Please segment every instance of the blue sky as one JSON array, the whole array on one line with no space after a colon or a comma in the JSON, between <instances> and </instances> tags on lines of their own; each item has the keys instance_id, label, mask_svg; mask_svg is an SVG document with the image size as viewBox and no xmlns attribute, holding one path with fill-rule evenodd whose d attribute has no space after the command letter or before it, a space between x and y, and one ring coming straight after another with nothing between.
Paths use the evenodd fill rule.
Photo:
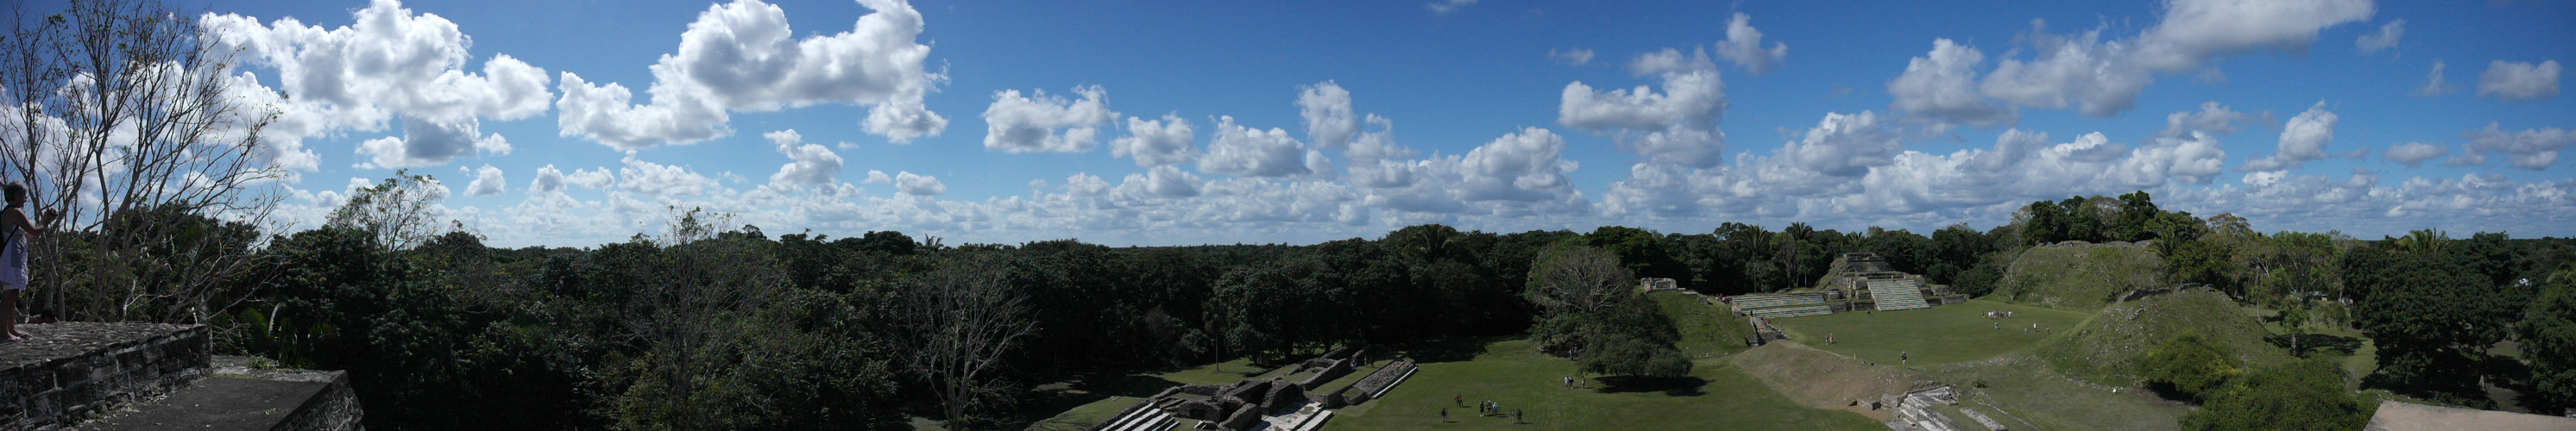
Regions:
<instances>
[{"instance_id":1,"label":"blue sky","mask_svg":"<svg viewBox=\"0 0 2576 431\"><path fill-rule=\"evenodd\" d=\"M889 229L961 243L1073 238L1116 245L1324 241L1437 222L1489 232L1632 225L1667 232L1703 232L1729 220L1778 227L1794 221L1841 230L2001 225L2028 200L2147 190L2169 209L2246 215L2258 230L2338 230L2367 239L2422 228L2545 236L2576 235L2576 183L2558 154L2576 143L2576 102L2560 92L2563 64L2576 58L2576 5L2565 2L2395 3L2343 0L2261 2L1620 2L1132 2L748 1L732 2L217 2L201 6L242 58L243 94L267 94L287 117L270 135L295 180L281 219L312 225L347 196L351 183L388 177L399 167L436 175L451 192L441 210L503 246L590 246L659 230L671 206L719 211L775 234L809 230L838 237Z\"/></svg>"}]
</instances>

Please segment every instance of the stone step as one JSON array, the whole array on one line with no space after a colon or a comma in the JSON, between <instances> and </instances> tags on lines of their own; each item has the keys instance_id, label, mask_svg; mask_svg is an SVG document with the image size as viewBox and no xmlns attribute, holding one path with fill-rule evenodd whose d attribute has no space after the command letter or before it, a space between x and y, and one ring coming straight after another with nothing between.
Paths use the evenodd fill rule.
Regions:
<instances>
[{"instance_id":1,"label":"stone step","mask_svg":"<svg viewBox=\"0 0 2576 431\"><path fill-rule=\"evenodd\" d=\"M160 399L139 403L103 419L74 426L73 429L98 431L193 430L222 431L359 430L360 412L344 371L301 373L289 379L274 379L235 374L221 374L201 380Z\"/></svg>"}]
</instances>

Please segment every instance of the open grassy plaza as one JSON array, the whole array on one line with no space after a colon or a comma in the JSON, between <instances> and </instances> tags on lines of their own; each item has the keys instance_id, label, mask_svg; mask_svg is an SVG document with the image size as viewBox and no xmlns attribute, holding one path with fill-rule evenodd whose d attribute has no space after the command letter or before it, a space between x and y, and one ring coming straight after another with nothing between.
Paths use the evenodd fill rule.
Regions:
<instances>
[{"instance_id":1,"label":"open grassy plaza","mask_svg":"<svg viewBox=\"0 0 2576 431\"><path fill-rule=\"evenodd\" d=\"M1965 303L1910 310L1879 312L1850 312L1825 315L1776 319L1771 322L1792 338L1814 347L1882 364L1930 365L1980 360L2023 349L2074 328L2091 314L1980 299ZM2007 319L1988 319L1987 311L2010 311L2014 317ZM2044 331L2025 331L2035 324ZM1900 353L1908 356L1910 361L1900 361ZM1829 334L1835 342L1826 343Z\"/></svg>"},{"instance_id":2,"label":"open grassy plaza","mask_svg":"<svg viewBox=\"0 0 2576 431\"><path fill-rule=\"evenodd\" d=\"M1435 430L1458 429L1612 430L1683 429L1776 430L1852 430L1885 429L1883 425L1856 413L1810 408L1796 404L1724 361L1697 360L1689 377L1629 386L1610 386L1595 380L1582 387L1564 387L1560 377L1576 375L1575 363L1537 353L1525 340L1508 339L1487 341L1461 341L1453 353L1421 357L1421 369L1413 378L1389 391L1384 398L1338 411L1327 430ZM1500 403L1505 411L1519 410L1524 413L1522 424L1507 417L1477 417L1475 404L1484 400ZM1441 410L1447 409L1448 421L1441 420Z\"/></svg>"}]
</instances>

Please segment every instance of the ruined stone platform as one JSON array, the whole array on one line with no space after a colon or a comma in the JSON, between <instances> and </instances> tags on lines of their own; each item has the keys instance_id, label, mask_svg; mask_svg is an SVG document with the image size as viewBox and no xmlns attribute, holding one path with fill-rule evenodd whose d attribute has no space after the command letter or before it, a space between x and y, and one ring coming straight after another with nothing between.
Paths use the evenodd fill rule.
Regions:
<instances>
[{"instance_id":1,"label":"ruined stone platform","mask_svg":"<svg viewBox=\"0 0 2576 431\"><path fill-rule=\"evenodd\" d=\"M201 325L69 322L65 323L18 325L33 338L19 343L0 344L0 430L52 429L95 415L112 406L163 395L201 379L208 372L211 346L208 328Z\"/></svg>"},{"instance_id":2,"label":"ruined stone platform","mask_svg":"<svg viewBox=\"0 0 2576 431\"><path fill-rule=\"evenodd\" d=\"M179 429L217 431L293 430L298 431L345 430L361 429L362 415L344 371L324 371L254 368L246 356L213 356L214 366L209 377L160 399L145 401L110 413L104 418L71 427L75 429L106 431Z\"/></svg>"},{"instance_id":3,"label":"ruined stone platform","mask_svg":"<svg viewBox=\"0 0 2576 431\"><path fill-rule=\"evenodd\" d=\"M202 325L72 322L19 326L33 337L28 342L0 344L0 431L73 429L88 430L196 429L215 430L358 430L362 414L345 372L253 369L247 358L211 356L210 330Z\"/></svg>"}]
</instances>

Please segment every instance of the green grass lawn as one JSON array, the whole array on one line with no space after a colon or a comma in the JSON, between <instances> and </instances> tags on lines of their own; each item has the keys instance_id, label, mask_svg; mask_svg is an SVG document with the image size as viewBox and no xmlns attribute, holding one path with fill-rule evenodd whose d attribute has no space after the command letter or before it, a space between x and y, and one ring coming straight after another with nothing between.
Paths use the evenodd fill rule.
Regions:
<instances>
[{"instance_id":1,"label":"green grass lawn","mask_svg":"<svg viewBox=\"0 0 2576 431\"><path fill-rule=\"evenodd\" d=\"M2087 313L1978 299L1966 303L1919 309L1869 313L1853 312L1771 320L1793 339L1814 347L1882 364L1899 364L1899 354L1904 352L1915 366L1980 360L2025 349L2051 336L2074 328L2087 317ZM2013 319L1986 319L1983 314L1991 310L2013 311ZM2035 323L2053 329L2046 333L2022 331ZM1838 342L1831 344L1824 343L1829 333Z\"/></svg>"},{"instance_id":2,"label":"green grass lawn","mask_svg":"<svg viewBox=\"0 0 2576 431\"><path fill-rule=\"evenodd\" d=\"M1564 388L1559 378L1577 373L1574 363L1536 353L1526 341L1514 339L1483 344L1480 352L1462 352L1443 362L1425 362L1412 377L1390 391L1381 399L1339 410L1325 428L1336 430L1436 430L1447 429L1628 430L1636 429L1853 430L1885 429L1882 425L1856 413L1802 407L1765 386L1725 361L1698 360L1690 377L1652 388L1609 388L1596 381L1587 388ZM1476 417L1473 403L1489 400L1501 403L1506 410L1523 410L1528 423L1514 426L1511 418ZM1454 396L1466 396L1468 407L1456 406ZM1451 421L1441 421L1439 412L1446 407Z\"/></svg>"}]
</instances>

